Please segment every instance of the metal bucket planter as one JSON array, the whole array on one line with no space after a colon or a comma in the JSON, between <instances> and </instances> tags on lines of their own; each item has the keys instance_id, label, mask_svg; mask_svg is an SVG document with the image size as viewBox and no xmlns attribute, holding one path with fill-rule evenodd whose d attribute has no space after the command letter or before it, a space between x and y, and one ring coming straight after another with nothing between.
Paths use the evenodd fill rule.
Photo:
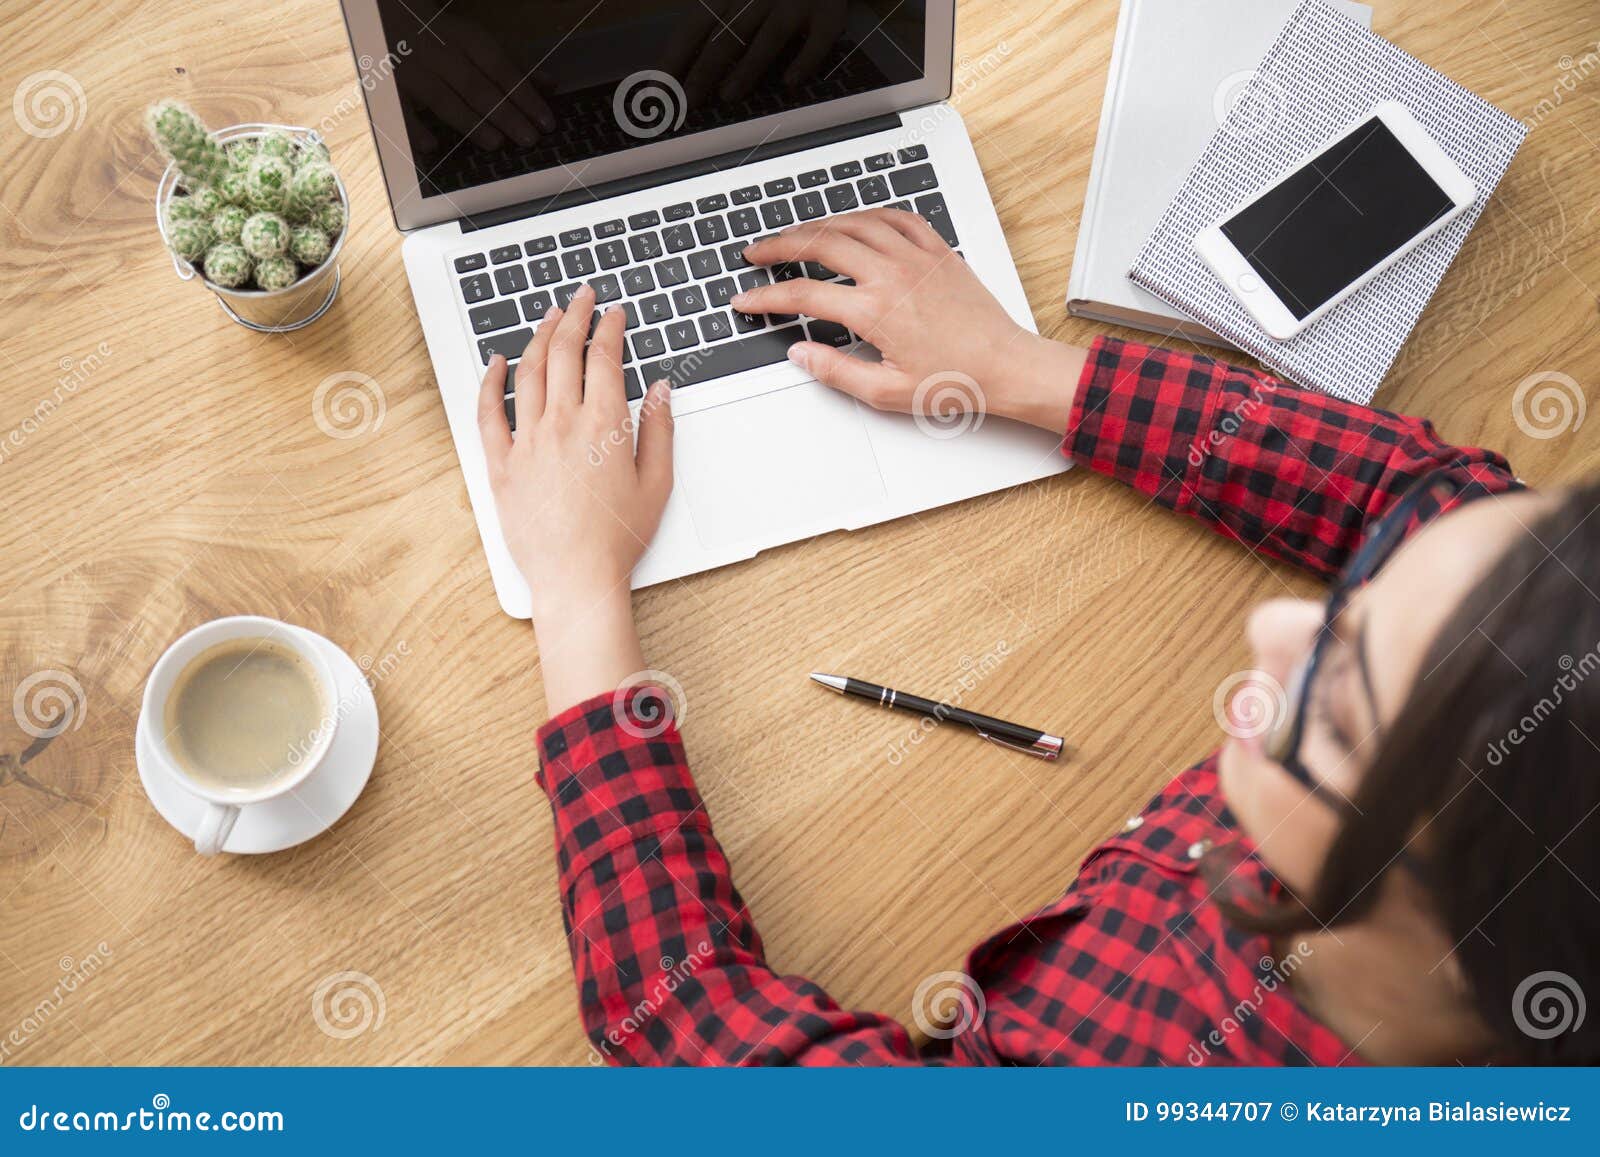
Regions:
<instances>
[{"instance_id":1,"label":"metal bucket planter","mask_svg":"<svg viewBox=\"0 0 1600 1157\"><path fill-rule=\"evenodd\" d=\"M305 327L320 318L333 304L340 287L339 255L349 228L350 207L345 186L335 170L338 196L344 211L345 227L333 244L327 260L289 287L274 291L228 288L211 283L192 263L172 253L172 259L179 277L187 281L197 277L217 298L224 312L235 322L259 333L286 333ZM279 131L313 144L322 140L316 131L306 127L260 123L230 126L214 133L219 143ZM156 192L156 217L164 243L167 239L165 206L181 183L175 166L169 165L163 174Z\"/></svg>"}]
</instances>

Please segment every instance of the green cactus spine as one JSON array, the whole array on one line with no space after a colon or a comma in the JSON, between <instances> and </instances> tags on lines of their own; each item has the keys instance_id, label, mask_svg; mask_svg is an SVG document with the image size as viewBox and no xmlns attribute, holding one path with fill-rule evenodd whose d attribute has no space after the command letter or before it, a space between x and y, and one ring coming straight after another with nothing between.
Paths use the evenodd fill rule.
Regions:
<instances>
[{"instance_id":1,"label":"green cactus spine","mask_svg":"<svg viewBox=\"0 0 1600 1157\"><path fill-rule=\"evenodd\" d=\"M213 228L207 220L198 218L180 220L169 223L168 238L172 250L187 261L194 262L200 260L216 240Z\"/></svg>"},{"instance_id":2,"label":"green cactus spine","mask_svg":"<svg viewBox=\"0 0 1600 1157\"><path fill-rule=\"evenodd\" d=\"M292 285L298 280L299 274L295 261L285 256L269 256L256 261L254 273L256 283L260 289L270 291L285 289Z\"/></svg>"},{"instance_id":3,"label":"green cactus spine","mask_svg":"<svg viewBox=\"0 0 1600 1157\"><path fill-rule=\"evenodd\" d=\"M337 196L337 179L331 166L318 162L308 162L295 171L291 181L287 209L289 217L297 221L308 221L323 203Z\"/></svg>"},{"instance_id":4,"label":"green cactus spine","mask_svg":"<svg viewBox=\"0 0 1600 1157\"><path fill-rule=\"evenodd\" d=\"M152 107L147 114L147 127L153 139L182 176L185 185L191 189L214 184L229 167L226 156L201 120L189 109L177 101L163 101Z\"/></svg>"},{"instance_id":5,"label":"green cactus spine","mask_svg":"<svg viewBox=\"0 0 1600 1157\"><path fill-rule=\"evenodd\" d=\"M215 244L205 253L203 264L205 275L214 284L227 288L242 288L250 279L253 269L250 256L238 243L220 242Z\"/></svg>"},{"instance_id":6,"label":"green cactus spine","mask_svg":"<svg viewBox=\"0 0 1600 1157\"><path fill-rule=\"evenodd\" d=\"M238 205L225 205L211 219L211 228L217 240L239 243L244 225L249 218L248 211Z\"/></svg>"},{"instance_id":7,"label":"green cactus spine","mask_svg":"<svg viewBox=\"0 0 1600 1157\"><path fill-rule=\"evenodd\" d=\"M240 243L249 255L257 259L281 256L288 250L290 227L281 216L271 213L258 213L249 217L242 227Z\"/></svg>"}]
</instances>

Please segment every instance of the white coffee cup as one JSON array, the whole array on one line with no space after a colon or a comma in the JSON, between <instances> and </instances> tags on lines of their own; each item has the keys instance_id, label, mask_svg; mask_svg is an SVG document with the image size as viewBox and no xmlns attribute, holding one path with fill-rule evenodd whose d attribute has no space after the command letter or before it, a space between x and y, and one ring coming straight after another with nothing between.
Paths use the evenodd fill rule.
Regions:
<instances>
[{"instance_id":1,"label":"white coffee cup","mask_svg":"<svg viewBox=\"0 0 1600 1157\"><path fill-rule=\"evenodd\" d=\"M331 745L338 722L336 704L338 692L332 669L312 637L289 624L259 616L234 616L210 621L188 632L171 645L154 666L145 686L140 721L149 740L149 749L159 765L188 791L209 805L194 840L197 852L207 856L220 852L244 808L278 798L295 789L318 768ZM295 651L315 677L323 710L322 726L307 736L292 771L258 788L225 788L197 781L174 755L166 729L167 701L182 674L201 654L218 644L241 638L264 638Z\"/></svg>"}]
</instances>

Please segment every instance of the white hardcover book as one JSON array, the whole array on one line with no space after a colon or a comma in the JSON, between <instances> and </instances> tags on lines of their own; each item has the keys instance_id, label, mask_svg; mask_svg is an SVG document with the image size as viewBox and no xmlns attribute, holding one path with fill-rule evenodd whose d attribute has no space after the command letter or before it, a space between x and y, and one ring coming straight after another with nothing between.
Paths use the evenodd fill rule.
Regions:
<instances>
[{"instance_id":1,"label":"white hardcover book","mask_svg":"<svg viewBox=\"0 0 1600 1157\"><path fill-rule=\"evenodd\" d=\"M1230 343L1132 282L1127 276L1147 237L1248 82L1253 72L1299 4L1296 0L1123 0L1115 35L1096 143L1067 295L1069 314L1231 348ZM1340 0L1334 7L1369 28L1372 9L1367 5Z\"/></svg>"}]
</instances>

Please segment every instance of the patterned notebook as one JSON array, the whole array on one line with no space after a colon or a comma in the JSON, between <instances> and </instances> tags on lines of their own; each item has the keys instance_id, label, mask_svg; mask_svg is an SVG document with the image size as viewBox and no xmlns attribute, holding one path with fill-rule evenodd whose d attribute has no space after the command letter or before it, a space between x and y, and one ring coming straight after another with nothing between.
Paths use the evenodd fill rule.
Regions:
<instances>
[{"instance_id":1,"label":"patterned notebook","mask_svg":"<svg viewBox=\"0 0 1600 1157\"><path fill-rule=\"evenodd\" d=\"M1289 380L1362 404L1370 401L1526 135L1525 125L1317 0L1306 0L1290 19L1226 119L1191 170L1128 273L1133 282L1200 321ZM1195 234L1387 98L1401 101L1478 187L1478 200L1454 221L1290 341L1278 342L1263 332L1192 249Z\"/></svg>"}]
</instances>

